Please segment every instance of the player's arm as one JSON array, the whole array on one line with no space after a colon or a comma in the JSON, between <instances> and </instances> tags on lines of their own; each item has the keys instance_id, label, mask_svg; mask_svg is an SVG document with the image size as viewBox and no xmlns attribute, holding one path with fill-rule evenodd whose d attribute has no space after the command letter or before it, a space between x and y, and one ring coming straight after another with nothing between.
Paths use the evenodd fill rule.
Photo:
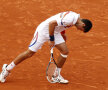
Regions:
<instances>
[{"instance_id":1,"label":"player's arm","mask_svg":"<svg viewBox=\"0 0 108 90\"><path fill-rule=\"evenodd\" d=\"M61 32L61 34L64 40L66 41L67 39L65 32L65 30Z\"/></svg>"},{"instance_id":2,"label":"player's arm","mask_svg":"<svg viewBox=\"0 0 108 90\"><path fill-rule=\"evenodd\" d=\"M58 25L56 20L49 22L49 35L52 35L50 36L54 35L54 30L57 25Z\"/></svg>"},{"instance_id":3,"label":"player's arm","mask_svg":"<svg viewBox=\"0 0 108 90\"><path fill-rule=\"evenodd\" d=\"M50 47L53 47L54 45L54 31L56 26L58 25L56 20L52 20L54 21L49 22L49 32L50 42L49 43Z\"/></svg>"}]
</instances>

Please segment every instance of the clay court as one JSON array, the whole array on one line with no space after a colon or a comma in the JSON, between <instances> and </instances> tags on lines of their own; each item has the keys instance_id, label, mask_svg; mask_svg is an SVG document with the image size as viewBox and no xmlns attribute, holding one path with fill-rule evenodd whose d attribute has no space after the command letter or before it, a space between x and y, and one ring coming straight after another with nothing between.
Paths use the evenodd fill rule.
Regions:
<instances>
[{"instance_id":1,"label":"clay court","mask_svg":"<svg viewBox=\"0 0 108 90\"><path fill-rule=\"evenodd\" d=\"M79 31L77 31L75 27L69 28L66 32L68 40L67 39L67 44L70 52L67 60L64 66L62 72L62 76L63 74L64 78L68 79L70 83L68 84L52 84L47 81L46 76L46 68L48 64L50 56L50 49L48 43L45 43L42 48L42 49L37 52L33 57L27 60L26 60L13 69L10 76L7 79L6 83L2 84L1 82L0 85L0 90L108 90L108 24L108 0L53 0L1 0L0 3L0 53L0 70L1 72L2 65L5 63L9 64L16 56L27 49L30 42L32 38L36 28L40 23L49 17L57 13L65 11L73 11L79 13L82 18L87 18L93 21L93 27L92 29L89 33L85 34ZM54 55L56 60L59 53L58 51L55 47L54 51Z\"/></svg>"}]
</instances>

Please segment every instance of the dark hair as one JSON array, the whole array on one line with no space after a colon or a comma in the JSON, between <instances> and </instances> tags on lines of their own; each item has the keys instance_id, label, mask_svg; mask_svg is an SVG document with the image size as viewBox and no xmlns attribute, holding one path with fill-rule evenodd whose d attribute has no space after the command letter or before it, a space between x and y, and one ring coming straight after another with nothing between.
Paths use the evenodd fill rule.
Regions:
<instances>
[{"instance_id":1,"label":"dark hair","mask_svg":"<svg viewBox=\"0 0 108 90\"><path fill-rule=\"evenodd\" d=\"M84 27L84 31L85 33L89 31L90 31L90 30L92 27L92 22L90 20L86 19L82 19L82 22L86 25Z\"/></svg>"}]
</instances>

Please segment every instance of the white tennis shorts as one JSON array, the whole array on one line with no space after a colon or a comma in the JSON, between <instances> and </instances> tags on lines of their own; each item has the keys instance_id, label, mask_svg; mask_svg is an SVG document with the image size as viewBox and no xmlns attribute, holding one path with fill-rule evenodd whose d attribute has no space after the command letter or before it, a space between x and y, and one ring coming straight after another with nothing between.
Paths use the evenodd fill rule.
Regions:
<instances>
[{"instance_id":1,"label":"white tennis shorts","mask_svg":"<svg viewBox=\"0 0 108 90\"><path fill-rule=\"evenodd\" d=\"M29 46L29 49L34 52L37 52L38 49L42 49L41 48L44 43L44 42L49 41L49 35L44 35L42 34L42 30L39 30L43 28L40 28L38 27L35 32L34 35L34 36ZM55 45L65 42L62 36L61 37L61 33L56 33L58 34L54 34L55 40ZM45 29L43 29L43 30L44 30Z\"/></svg>"}]
</instances>

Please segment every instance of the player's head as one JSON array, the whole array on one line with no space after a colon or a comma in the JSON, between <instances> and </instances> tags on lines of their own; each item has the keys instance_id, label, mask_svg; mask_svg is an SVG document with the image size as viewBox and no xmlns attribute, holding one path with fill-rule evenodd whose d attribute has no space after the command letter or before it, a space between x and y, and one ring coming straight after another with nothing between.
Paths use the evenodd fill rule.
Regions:
<instances>
[{"instance_id":1,"label":"player's head","mask_svg":"<svg viewBox=\"0 0 108 90\"><path fill-rule=\"evenodd\" d=\"M78 28L76 29L78 29L86 33L86 32L90 31L90 30L92 27L92 22L90 20L86 19L79 19L76 24L75 26Z\"/></svg>"},{"instance_id":2,"label":"player's head","mask_svg":"<svg viewBox=\"0 0 108 90\"><path fill-rule=\"evenodd\" d=\"M92 27L92 22L90 20L86 19L81 19L81 21L86 25L83 26L84 30L85 33L89 31L90 31L90 30Z\"/></svg>"}]
</instances>

